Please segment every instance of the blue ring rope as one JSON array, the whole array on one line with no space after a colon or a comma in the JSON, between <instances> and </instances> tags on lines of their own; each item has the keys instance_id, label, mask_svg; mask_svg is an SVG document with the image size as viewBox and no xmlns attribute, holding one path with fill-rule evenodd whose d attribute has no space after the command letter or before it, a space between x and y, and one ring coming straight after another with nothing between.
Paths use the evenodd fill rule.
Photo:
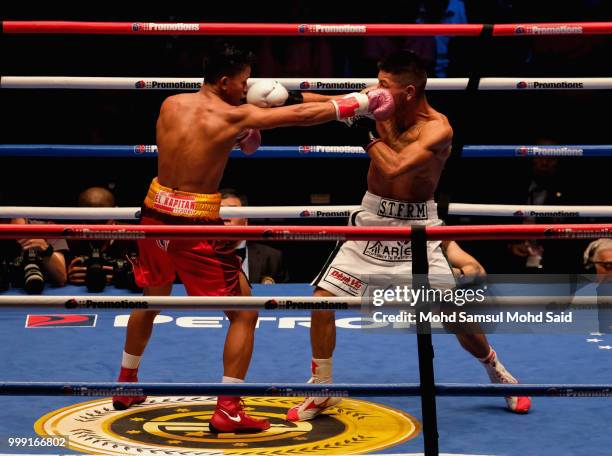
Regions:
<instances>
[{"instance_id":1,"label":"blue ring rope","mask_svg":"<svg viewBox=\"0 0 612 456\"><path fill-rule=\"evenodd\" d=\"M379 396L419 396L421 392L420 385L416 383L376 384L304 384L300 383L274 384L249 383L239 384L204 383L130 383L108 382L97 383L85 382L80 383L58 382L0 382L0 395L47 396L101 396L124 395L213 395L270 396L276 397L331 396L343 397L356 396L368 397ZM476 384L454 383L436 383L436 396L525 396L574 397L612 397L612 384Z\"/></svg>"},{"instance_id":2,"label":"blue ring rope","mask_svg":"<svg viewBox=\"0 0 612 456\"><path fill-rule=\"evenodd\" d=\"M42 157L83 158L87 157L110 158L152 158L157 156L157 147L150 145L72 145L50 144L0 144L0 157ZM467 145L462 148L462 157L469 158L502 158L543 156L550 157L612 157L612 145L556 145L552 146L520 145ZM367 158L368 156L362 148L354 146L316 146L262 146L255 154L248 156L237 150L231 151L230 158Z\"/></svg>"}]
</instances>

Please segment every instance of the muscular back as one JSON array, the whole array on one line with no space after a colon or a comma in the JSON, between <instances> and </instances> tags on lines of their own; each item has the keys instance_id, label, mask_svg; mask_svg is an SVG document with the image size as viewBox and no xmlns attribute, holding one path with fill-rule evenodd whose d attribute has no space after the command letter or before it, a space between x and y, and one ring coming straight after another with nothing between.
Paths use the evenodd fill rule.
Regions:
<instances>
[{"instance_id":1,"label":"muscular back","mask_svg":"<svg viewBox=\"0 0 612 456\"><path fill-rule=\"evenodd\" d=\"M240 131L235 121L234 107L207 93L202 91L192 94L181 94L167 98L162 105L156 128L156 138L158 149L158 178L161 185L182 191L202 193L213 193L217 190L231 150Z\"/></svg>"},{"instance_id":2,"label":"muscular back","mask_svg":"<svg viewBox=\"0 0 612 456\"><path fill-rule=\"evenodd\" d=\"M387 152L392 155L390 160L385 161L385 166L381 166L381 162L373 157L368 174L368 190L376 195L413 202L432 200L446 161L451 152L452 132L447 117L429 107L426 111L418 115L415 123L402 132L396 127L397 119L377 123L377 130L385 144L391 148Z\"/></svg>"}]
</instances>

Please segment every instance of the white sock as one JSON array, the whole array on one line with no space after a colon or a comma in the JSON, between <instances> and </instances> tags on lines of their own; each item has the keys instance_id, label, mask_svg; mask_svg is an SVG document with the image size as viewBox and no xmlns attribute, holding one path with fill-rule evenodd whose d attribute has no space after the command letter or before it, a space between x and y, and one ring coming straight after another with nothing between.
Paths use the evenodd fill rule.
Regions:
<instances>
[{"instance_id":1,"label":"white sock","mask_svg":"<svg viewBox=\"0 0 612 456\"><path fill-rule=\"evenodd\" d=\"M125 368L132 369L138 369L142 356L135 356L123 351L121 366Z\"/></svg>"},{"instance_id":2,"label":"white sock","mask_svg":"<svg viewBox=\"0 0 612 456\"><path fill-rule=\"evenodd\" d=\"M240 379L232 377L223 376L222 379L222 383L233 383L235 384L240 383L244 383L244 379Z\"/></svg>"},{"instance_id":3,"label":"white sock","mask_svg":"<svg viewBox=\"0 0 612 456\"><path fill-rule=\"evenodd\" d=\"M322 359L312 358L312 375L315 383L332 383L332 371L333 357Z\"/></svg>"},{"instance_id":4,"label":"white sock","mask_svg":"<svg viewBox=\"0 0 612 456\"><path fill-rule=\"evenodd\" d=\"M484 364L490 364L496 357L496 353L490 345L490 350L488 355L484 358L477 358Z\"/></svg>"}]
</instances>

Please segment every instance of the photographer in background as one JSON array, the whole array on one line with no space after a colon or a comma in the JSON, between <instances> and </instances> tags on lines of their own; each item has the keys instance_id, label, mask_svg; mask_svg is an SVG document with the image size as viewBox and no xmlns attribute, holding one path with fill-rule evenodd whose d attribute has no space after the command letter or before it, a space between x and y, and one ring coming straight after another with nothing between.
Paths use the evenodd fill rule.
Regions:
<instances>
[{"instance_id":1,"label":"photographer in background","mask_svg":"<svg viewBox=\"0 0 612 456\"><path fill-rule=\"evenodd\" d=\"M133 291L140 291L135 282L131 260L137 255L137 247L134 242L128 241L106 240L108 241L70 241L70 250L73 257L68 266L67 271L69 283L73 285L86 285L89 292L102 292L107 284L112 284L118 288L129 289ZM100 187L90 187L80 194L78 200L78 207L91 207L106 208L115 207L115 199L113 195L108 189ZM115 224L114 220L107 220L105 224ZM98 221L94 223L102 223Z\"/></svg>"},{"instance_id":2,"label":"photographer in background","mask_svg":"<svg viewBox=\"0 0 612 456\"><path fill-rule=\"evenodd\" d=\"M5 291L11 287L22 288L29 294L39 294L43 291L46 281L57 287L65 286L67 278L64 253L69 249L64 239L18 239L14 241L8 240L2 242L1 255L0 288ZM41 224L46 222L30 220L22 218L15 218L10 221L11 224Z\"/></svg>"},{"instance_id":3,"label":"photographer in background","mask_svg":"<svg viewBox=\"0 0 612 456\"><path fill-rule=\"evenodd\" d=\"M612 294L612 238L601 238L591 242L584 251L583 256L583 263L587 272L594 274L593 279L597 284L596 290L598 298L598 304L604 302L599 299L607 300ZM612 334L612 308L604 305L598 305L598 332L604 334L608 335Z\"/></svg>"},{"instance_id":4,"label":"photographer in background","mask_svg":"<svg viewBox=\"0 0 612 456\"><path fill-rule=\"evenodd\" d=\"M242 258L242 269L250 283L259 283L266 284L283 283L288 282L288 273L283 264L283 255L281 251L272 247L260 243L248 241L238 241L236 245L236 254ZM246 196L233 189L223 189L219 191L222 195L221 207L238 207L247 206L248 202ZM245 218L233 218L231 219L224 219L224 224L231 226L246 226L249 221Z\"/></svg>"}]
</instances>

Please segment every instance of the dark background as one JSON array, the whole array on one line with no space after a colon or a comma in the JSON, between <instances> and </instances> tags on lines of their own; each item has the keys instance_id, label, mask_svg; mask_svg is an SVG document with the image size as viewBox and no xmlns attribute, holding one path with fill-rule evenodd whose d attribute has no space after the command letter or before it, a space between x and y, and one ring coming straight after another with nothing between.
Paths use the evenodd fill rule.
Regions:
<instances>
[{"instance_id":1,"label":"dark background","mask_svg":"<svg viewBox=\"0 0 612 456\"><path fill-rule=\"evenodd\" d=\"M531 144L545 141L558 144L611 144L610 110L612 90L581 91L428 92L431 105L448 116L455 131L455 151L446 168L438 191L452 202L497 203L524 203L531 176L530 159L460 159L460 144ZM116 144L154 144L155 123L161 102L174 91L2 90L1 143ZM214 37L152 36L8 35L2 37L2 75L43 75L84 76L201 77L201 61ZM496 37L488 44L477 38L450 38L448 77L466 77L479 72L482 76L508 76L577 77L612 76L612 38L608 36ZM98 9L86 12L64 9L55 4L52 11L16 9L3 11L3 19L188 22L290 22L389 23L440 22L446 1L385 2L384 8L360 10L349 4L296 1L262 9L260 5L203 4L186 15L155 14L148 9L139 13L112 13ZM1 159L0 164L0 205L74 206L79 192L90 185L108 186L115 192L119 206L139 206L157 166L154 159ZM238 188L248 195L251 205L280 205L311 204L312 194L329 194L329 204L358 204L364 191L368 161L363 159L236 159L229 162L222 185ZM230 40L253 50L260 61L253 68L253 77L376 77L371 37L244 37ZM500 23L562 21L612 21L610 2L597 0L565 2L485 1L465 1L468 23ZM568 158L560 161L556 182L562 193L559 204L610 204L610 159ZM289 128L263 132L263 145L324 144L333 145L357 144L343 125L336 123L310 128ZM283 243L293 281L307 281L315 274L332 246L328 243ZM464 244L491 272L505 272L501 252L506 252L506 243L478 242ZM411 48L433 62L436 58L434 37L384 39L383 46ZM579 254L585 242L559 240L555 247L568 262L563 269L579 268ZM447 223L518 223L518 219L450 218ZM318 220L311 224L335 222ZM274 219L264 223L282 223Z\"/></svg>"}]
</instances>

